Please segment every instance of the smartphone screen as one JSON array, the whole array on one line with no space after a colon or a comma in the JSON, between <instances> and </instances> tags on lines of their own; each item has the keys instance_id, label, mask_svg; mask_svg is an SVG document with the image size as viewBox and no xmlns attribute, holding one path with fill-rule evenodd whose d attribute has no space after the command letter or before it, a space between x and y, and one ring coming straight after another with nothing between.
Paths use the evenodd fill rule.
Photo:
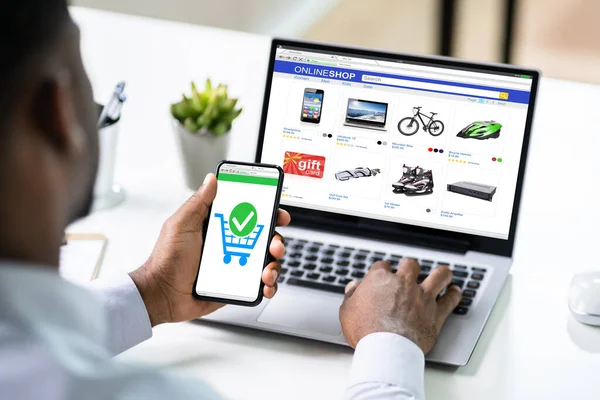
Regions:
<instances>
[{"instance_id":1,"label":"smartphone screen","mask_svg":"<svg viewBox=\"0 0 600 400\"><path fill-rule=\"evenodd\" d=\"M313 123L320 123L322 109L322 105L324 97L324 91L317 89L306 88L304 91L301 119L301 121Z\"/></svg>"},{"instance_id":2,"label":"smartphone screen","mask_svg":"<svg viewBox=\"0 0 600 400\"><path fill-rule=\"evenodd\" d=\"M211 208L206 227L201 261L194 291L196 297L208 300L245 305L258 305L262 299L262 272L269 258L268 247L274 232L275 223L283 181L283 172L279 167L261 164L248 164L223 161L217 169L217 194Z\"/></svg>"}]
</instances>

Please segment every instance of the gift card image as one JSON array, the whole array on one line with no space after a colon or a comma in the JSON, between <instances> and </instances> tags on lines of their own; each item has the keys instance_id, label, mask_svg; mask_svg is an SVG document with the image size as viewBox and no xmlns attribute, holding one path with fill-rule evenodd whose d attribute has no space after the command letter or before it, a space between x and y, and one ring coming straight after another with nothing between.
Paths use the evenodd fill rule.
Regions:
<instances>
[{"instance_id":1,"label":"gift card image","mask_svg":"<svg viewBox=\"0 0 600 400\"><path fill-rule=\"evenodd\" d=\"M302 153L286 151L284 156L283 169L286 174L290 174L322 179L325 165L325 157L321 156L313 155Z\"/></svg>"}]
</instances>

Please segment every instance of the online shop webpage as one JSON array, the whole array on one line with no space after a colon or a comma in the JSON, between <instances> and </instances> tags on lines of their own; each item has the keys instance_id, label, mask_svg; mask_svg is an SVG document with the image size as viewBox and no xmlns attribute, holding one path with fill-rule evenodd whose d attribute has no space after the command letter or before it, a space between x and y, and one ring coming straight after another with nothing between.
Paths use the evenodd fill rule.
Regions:
<instances>
[{"instance_id":1,"label":"online shop webpage","mask_svg":"<svg viewBox=\"0 0 600 400\"><path fill-rule=\"evenodd\" d=\"M512 74L500 74L403 63L292 49L281 47L276 54L261 162L281 165L286 174L281 204L504 239L508 238L532 81L532 77Z\"/></svg>"},{"instance_id":2,"label":"online shop webpage","mask_svg":"<svg viewBox=\"0 0 600 400\"><path fill-rule=\"evenodd\" d=\"M279 172L271 168L223 164L219 170L217 195L213 203L195 293L204 296L230 299L248 302L256 300L259 290L270 226L272 222L273 210L279 179Z\"/></svg>"}]
</instances>

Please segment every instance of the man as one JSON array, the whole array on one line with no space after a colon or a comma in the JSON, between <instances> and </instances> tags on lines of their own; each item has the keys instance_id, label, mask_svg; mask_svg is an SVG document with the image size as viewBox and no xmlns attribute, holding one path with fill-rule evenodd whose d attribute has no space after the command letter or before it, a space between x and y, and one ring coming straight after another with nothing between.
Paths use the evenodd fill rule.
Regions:
<instances>
[{"instance_id":1,"label":"man","mask_svg":"<svg viewBox=\"0 0 600 400\"><path fill-rule=\"evenodd\" d=\"M0 355L0 399L165 399L211 399L219 396L201 383L180 380L157 371L128 367L112 361L112 356L150 337L152 327L162 323L190 320L213 312L223 305L195 300L191 293L201 254L201 227L217 190L216 178L209 174L203 185L164 225L155 248L145 264L130 274L111 281L99 280L86 290L62 281L58 276L57 269L62 231L68 223L87 214L90 206L98 156L95 108L92 99L91 88L80 58L78 30L69 16L65 0L22 0L3 4L0 16L0 195ZM450 284L452 277L448 268L437 268L421 285L416 284L420 266L414 260L405 260L394 275L387 263L375 263L361 283L350 282L340 314L344 335L356 351L346 397L353 399L382 398L423 399L424 354L432 348L443 323L460 299L460 289L453 287L436 300L441 291ZM262 276L265 297L270 298L276 294L280 264L276 261L267 266ZM284 255L283 239L275 234L269 250L276 260ZM277 220L279 226L287 225L291 219L285 211L280 211ZM258 391L266 388L247 388Z\"/></svg>"}]
</instances>

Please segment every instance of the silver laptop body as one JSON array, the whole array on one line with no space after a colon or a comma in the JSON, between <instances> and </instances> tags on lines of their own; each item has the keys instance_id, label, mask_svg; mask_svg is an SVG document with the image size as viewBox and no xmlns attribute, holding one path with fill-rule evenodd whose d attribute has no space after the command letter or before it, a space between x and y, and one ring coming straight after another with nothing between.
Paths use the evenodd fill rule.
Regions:
<instances>
[{"instance_id":1,"label":"silver laptop body","mask_svg":"<svg viewBox=\"0 0 600 400\"><path fill-rule=\"evenodd\" d=\"M282 206L292 213L292 225L279 230L286 239L286 252L277 295L254 308L227 306L204 319L347 346L337 314L343 299L343 287L348 280L362 278L374 261L386 260L395 268L404 257L419 259L422 266L421 280L440 265L449 265L463 289L463 302L448 319L433 350L426 357L427 361L456 366L467 364L509 273L528 144L540 72L501 65L486 65L436 57L420 57L296 41L273 39L257 156L257 161L282 165L286 173ZM386 140L388 159L377 176L335 182L335 172L341 169L342 152L377 151L382 145L365 143L363 137L354 139L358 149L348 150L343 141L329 130L345 116L333 115L327 123L325 113L344 108L331 103L339 86L360 89L367 81L369 90L386 90L384 98L398 94L397 102L390 105L387 117L390 137ZM313 179L285 166L292 154L297 157L310 157L320 153L324 154L326 182L314 180L314 185L328 185L332 203L339 193L347 202L362 195L360 189L344 185L367 185L362 192L370 193L380 188L384 200L382 207L402 208L422 204L424 209L415 208L414 217L401 220L364 209L365 199L357 209L318 205L307 200L312 195L295 193L295 186L309 192ZM306 85L325 90L320 127L299 134L318 142L296 147L294 139L286 138L280 142L281 126L294 125L296 97ZM458 105L453 115L440 112L440 118L445 118L444 142L429 134L419 120L419 130L410 136L395 128L413 107L410 96L418 96L418 104L429 101L428 108L443 107L445 99ZM462 179L498 187L492 202L449 192L445 185ZM457 133L474 120L490 121L492 116L503 124L500 138L458 137ZM305 54L316 60L320 56L338 64L319 70L306 63L286 61L284 53L297 55L306 62ZM419 169L401 168L422 152L422 163L434 165L432 184ZM478 229L442 225L445 219L460 221L462 217ZM391 183L406 182L405 193L392 192ZM338 143L332 152L326 152L327 139ZM489 134L496 126L485 127L476 134ZM357 165L374 166L373 162L357 160ZM414 189L426 189L431 185L432 194ZM494 232L484 232L493 226L500 227ZM291 110L275 108L282 103ZM410 157L402 156L408 147ZM349 153L348 160L358 153Z\"/></svg>"}]
</instances>

